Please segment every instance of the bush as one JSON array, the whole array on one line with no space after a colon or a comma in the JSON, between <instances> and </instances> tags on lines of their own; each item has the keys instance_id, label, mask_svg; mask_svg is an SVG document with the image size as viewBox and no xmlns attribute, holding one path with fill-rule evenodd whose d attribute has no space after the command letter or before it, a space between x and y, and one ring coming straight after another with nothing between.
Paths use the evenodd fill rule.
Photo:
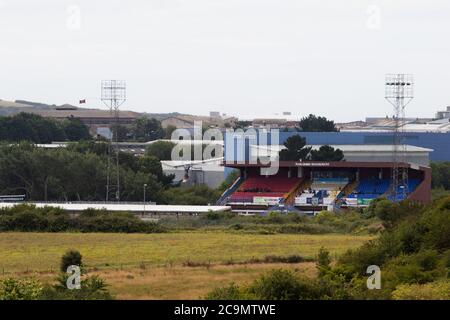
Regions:
<instances>
[{"instance_id":1,"label":"bush","mask_svg":"<svg viewBox=\"0 0 450 320\"><path fill-rule=\"evenodd\" d=\"M72 290L68 289L66 283L67 279L67 275L61 274L58 278L58 283L52 286L45 286L39 298L42 300L110 300L114 298L109 292L107 288L108 286L103 279L95 275L93 276L87 277L81 280L81 288Z\"/></svg>"},{"instance_id":2,"label":"bush","mask_svg":"<svg viewBox=\"0 0 450 320\"><path fill-rule=\"evenodd\" d=\"M450 190L450 162L446 161L448 162L435 162L430 164L432 171L432 187L435 188L441 188L445 190Z\"/></svg>"},{"instance_id":3,"label":"bush","mask_svg":"<svg viewBox=\"0 0 450 320\"><path fill-rule=\"evenodd\" d=\"M67 287L67 281L70 275L66 273L68 267L75 264L81 268L83 266L82 259L82 255L77 250L70 250L63 255L61 259L60 268L61 272L55 285L48 285L44 287L40 295L40 299L47 300L108 300L113 298L107 289L107 285L104 280L97 276L86 277L80 281L81 289L72 289L72 290Z\"/></svg>"},{"instance_id":4,"label":"bush","mask_svg":"<svg viewBox=\"0 0 450 320\"><path fill-rule=\"evenodd\" d=\"M249 291L259 299L266 300L302 300L319 299L321 296L321 289L316 282L310 279L298 277L295 273L289 270L284 270L280 269L278 270L274 270L258 279L257 279L249 289Z\"/></svg>"},{"instance_id":5,"label":"bush","mask_svg":"<svg viewBox=\"0 0 450 320\"><path fill-rule=\"evenodd\" d=\"M263 261L266 263L299 263L308 261L312 261L299 255L278 256L273 255L269 255L265 257Z\"/></svg>"},{"instance_id":6,"label":"bush","mask_svg":"<svg viewBox=\"0 0 450 320\"><path fill-rule=\"evenodd\" d=\"M392 293L393 299L398 300L450 300L450 281L441 280L439 281L433 282L422 285L414 284L402 284L397 287Z\"/></svg>"},{"instance_id":7,"label":"bush","mask_svg":"<svg viewBox=\"0 0 450 320\"><path fill-rule=\"evenodd\" d=\"M61 272L65 273L67 270L69 266L73 265L77 266L82 267L82 256L79 251L73 250L69 250L63 255L61 259L60 268Z\"/></svg>"},{"instance_id":8,"label":"bush","mask_svg":"<svg viewBox=\"0 0 450 320\"><path fill-rule=\"evenodd\" d=\"M367 213L368 217L374 213L384 220L387 227L377 239L367 242L358 249L350 250L340 257L336 266L331 267L329 254L325 249L321 249L318 256L317 266L319 270L319 277L315 279L304 278L291 271L281 270L274 270L256 280L250 286L217 288L209 297L249 297L253 299L295 300L302 299L449 299L450 257L450 196L439 199L426 207L407 201L396 204L383 200L376 201ZM294 225L288 216L276 214L268 217L255 217L250 220L254 224L242 224L244 231L251 226L252 230L279 232L281 228ZM337 215L322 212L315 219L319 227L327 227L332 224L343 224L338 228L346 228L356 222L365 225L360 218L352 213ZM367 277L366 270L369 265L378 265L382 271L382 290L368 290L366 285ZM318 226L303 221L297 225Z\"/></svg>"},{"instance_id":9,"label":"bush","mask_svg":"<svg viewBox=\"0 0 450 320\"><path fill-rule=\"evenodd\" d=\"M21 205L6 209L0 210L0 231L42 232L59 232L68 231L91 232L110 232L133 233L151 233L162 232L166 230L156 223L143 221L133 214L123 213L110 213L106 211L89 209L84 211L77 217L71 217L65 212L61 210L48 207L42 208L26 205Z\"/></svg>"},{"instance_id":10,"label":"bush","mask_svg":"<svg viewBox=\"0 0 450 320\"><path fill-rule=\"evenodd\" d=\"M232 283L228 286L220 288L216 288L212 291L206 295L205 299L210 300L239 300L250 299L251 297L247 292L246 294L245 290L240 289L236 284Z\"/></svg>"},{"instance_id":11,"label":"bush","mask_svg":"<svg viewBox=\"0 0 450 320\"><path fill-rule=\"evenodd\" d=\"M381 216L389 222L389 229L386 229L378 239L369 242L358 249L349 251L340 258L336 269L346 270L346 280L349 281L349 275L355 274L355 278L351 279L354 283L360 283L365 276L365 269L370 265L379 265L383 271L383 282L380 297L389 298L412 297L411 288L415 285L422 285L424 297L432 288L424 285L448 278L450 261L450 197L440 199L425 207L405 202L391 206L384 202L377 202L375 210L379 212L385 211ZM374 294L363 293L362 298L373 298ZM364 291L359 290L359 295ZM390 211L385 208L391 207ZM420 294L416 297L420 298Z\"/></svg>"},{"instance_id":12,"label":"bush","mask_svg":"<svg viewBox=\"0 0 450 320\"><path fill-rule=\"evenodd\" d=\"M20 279L8 278L6 279L0 280L0 300L37 300L40 296L42 292L43 288L41 284L38 280L34 279Z\"/></svg>"},{"instance_id":13,"label":"bush","mask_svg":"<svg viewBox=\"0 0 450 320\"><path fill-rule=\"evenodd\" d=\"M216 288L207 295L205 299L217 300L215 299L224 300L256 299L261 300L304 300L337 298L349 298L346 293L339 289L342 283L336 279L332 281L331 278L319 280L298 276L294 271L279 269L271 271L257 279L249 286L238 286L232 283L228 286L220 288Z\"/></svg>"},{"instance_id":14,"label":"bush","mask_svg":"<svg viewBox=\"0 0 450 320\"><path fill-rule=\"evenodd\" d=\"M212 189L205 185L198 185L196 186L171 188L164 191L162 196L164 204L183 205L208 205L215 204L221 195L220 191L216 189Z\"/></svg>"},{"instance_id":15,"label":"bush","mask_svg":"<svg viewBox=\"0 0 450 320\"><path fill-rule=\"evenodd\" d=\"M319 277L323 277L325 275L331 270L331 265L330 267L331 262L330 253L325 248L321 247L318 254L317 261L317 267L319 275Z\"/></svg>"}]
</instances>

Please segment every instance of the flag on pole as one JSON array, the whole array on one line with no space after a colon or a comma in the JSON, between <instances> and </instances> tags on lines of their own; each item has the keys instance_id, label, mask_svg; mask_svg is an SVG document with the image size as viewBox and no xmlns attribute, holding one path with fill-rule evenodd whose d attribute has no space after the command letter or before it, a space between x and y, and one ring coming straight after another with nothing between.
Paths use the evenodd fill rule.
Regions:
<instances>
[{"instance_id":1,"label":"flag on pole","mask_svg":"<svg viewBox=\"0 0 450 320\"><path fill-rule=\"evenodd\" d=\"M85 104L86 103L86 99L81 99L83 100L79 100L79 104Z\"/></svg>"}]
</instances>

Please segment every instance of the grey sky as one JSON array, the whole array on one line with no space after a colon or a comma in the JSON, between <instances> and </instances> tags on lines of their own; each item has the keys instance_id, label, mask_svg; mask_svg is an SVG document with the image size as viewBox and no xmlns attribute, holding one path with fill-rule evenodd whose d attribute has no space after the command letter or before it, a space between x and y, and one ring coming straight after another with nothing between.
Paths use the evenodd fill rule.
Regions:
<instances>
[{"instance_id":1,"label":"grey sky","mask_svg":"<svg viewBox=\"0 0 450 320\"><path fill-rule=\"evenodd\" d=\"M416 98L408 107L407 116L433 116L436 110L450 104L450 2L446 0L371 0L312 0L308 1L280 0L88 0L80 1L46 0L0 0L0 99L25 99L57 104L68 103L77 104L79 98L88 97L88 106L99 107L100 80L105 79L125 79L128 85L128 100L123 108L151 112L165 112L174 111L206 115L210 109L236 115L266 116L286 110L301 116L312 112L340 121L361 120L366 116L383 116L391 113L391 106L383 99L384 73L414 73L416 80ZM80 8L80 28L77 22L73 4ZM380 25L376 17L380 9Z\"/></svg>"}]
</instances>

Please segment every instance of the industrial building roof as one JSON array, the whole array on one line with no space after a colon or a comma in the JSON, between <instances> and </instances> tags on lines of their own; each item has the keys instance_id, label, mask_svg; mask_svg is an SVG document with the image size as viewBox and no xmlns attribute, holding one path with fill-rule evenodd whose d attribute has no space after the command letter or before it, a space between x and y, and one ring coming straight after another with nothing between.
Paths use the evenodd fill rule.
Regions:
<instances>
[{"instance_id":1,"label":"industrial building roof","mask_svg":"<svg viewBox=\"0 0 450 320\"><path fill-rule=\"evenodd\" d=\"M148 145L153 144L159 142L168 142L181 145L198 145L207 144L224 145L224 141L222 140L179 140L163 139L159 139L157 140L151 141L144 143Z\"/></svg>"},{"instance_id":2,"label":"industrial building roof","mask_svg":"<svg viewBox=\"0 0 450 320\"><path fill-rule=\"evenodd\" d=\"M394 149L394 145L373 145L369 144L359 145L335 145L331 145L331 147L342 150L344 152L390 152ZM410 145L401 146L402 151L404 150L407 152L429 152L427 153L434 151L431 149ZM286 147L283 145L279 145L257 146L253 146L254 147L269 150L276 151L280 151ZM308 145L305 147L312 147L313 151L318 149L323 145Z\"/></svg>"},{"instance_id":3,"label":"industrial building roof","mask_svg":"<svg viewBox=\"0 0 450 320\"><path fill-rule=\"evenodd\" d=\"M218 157L220 158L215 158L203 160L165 160L161 161L163 169L171 169L182 168L186 166L200 166L206 171L223 171L223 167L221 165L225 157Z\"/></svg>"}]
</instances>

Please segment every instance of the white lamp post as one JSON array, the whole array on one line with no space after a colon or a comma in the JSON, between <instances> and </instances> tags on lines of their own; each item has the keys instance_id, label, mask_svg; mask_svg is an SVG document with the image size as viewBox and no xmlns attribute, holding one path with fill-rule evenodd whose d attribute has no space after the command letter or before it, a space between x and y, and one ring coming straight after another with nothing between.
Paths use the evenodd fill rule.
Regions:
<instances>
[{"instance_id":1,"label":"white lamp post","mask_svg":"<svg viewBox=\"0 0 450 320\"><path fill-rule=\"evenodd\" d=\"M145 214L146 195L146 190L147 184L144 184L143 187L143 199L144 203L143 205L144 207L143 206L144 216Z\"/></svg>"}]
</instances>

